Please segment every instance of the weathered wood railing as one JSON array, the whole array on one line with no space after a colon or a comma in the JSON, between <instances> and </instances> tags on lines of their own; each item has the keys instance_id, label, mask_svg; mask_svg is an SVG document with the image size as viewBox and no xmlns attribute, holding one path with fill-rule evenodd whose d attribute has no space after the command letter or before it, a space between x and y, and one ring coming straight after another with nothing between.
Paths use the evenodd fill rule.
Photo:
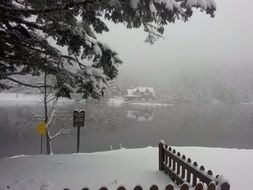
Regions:
<instances>
[{"instance_id":1,"label":"weathered wood railing","mask_svg":"<svg viewBox=\"0 0 253 190\"><path fill-rule=\"evenodd\" d=\"M200 166L199 168L197 162L192 163L192 162L190 158L186 159L185 155L181 156L180 152L176 152L176 150L169 147L168 146L165 142L161 141L159 144L159 170L164 170L177 185L181 185L185 183L186 183L190 186L195 187L197 190L196 186L197 187L201 185L198 185L202 183L208 186L211 184L215 185L215 189L224 190L228 190L230 189L230 185L226 182L218 175L215 178L211 170L208 170L206 173L204 166Z\"/></svg>"},{"instance_id":2,"label":"weathered wood railing","mask_svg":"<svg viewBox=\"0 0 253 190\"><path fill-rule=\"evenodd\" d=\"M188 184L184 184L179 187L175 188L174 184L171 184L167 185L164 189L160 189L161 190L189 190L189 189L193 190L193 189L188 186ZM194 189L195 190L219 190L215 187L217 186L213 183L211 183L206 187L208 188L204 188L203 184L200 183L196 185ZM147 190L147 189L142 187L143 186L138 185L134 187L133 190ZM149 190L160 190L158 189L160 188L156 185L152 185L149 189L148 187ZM127 189L123 186L121 186L116 189L118 190L125 190ZM106 187L102 187L98 190L109 190L111 189ZM80 190L89 190L89 188L83 188ZM65 188L62 190L70 190L69 188Z\"/></svg>"}]
</instances>

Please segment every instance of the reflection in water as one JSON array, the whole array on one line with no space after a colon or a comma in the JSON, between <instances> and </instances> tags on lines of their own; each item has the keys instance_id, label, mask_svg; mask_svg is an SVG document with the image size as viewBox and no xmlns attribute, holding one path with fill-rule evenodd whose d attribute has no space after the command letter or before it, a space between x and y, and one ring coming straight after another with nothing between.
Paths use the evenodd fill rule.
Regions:
<instances>
[{"instance_id":1,"label":"reflection in water","mask_svg":"<svg viewBox=\"0 0 253 190\"><path fill-rule=\"evenodd\" d=\"M184 146L207 146L218 147L241 148L253 148L253 142L252 138L253 132L253 105L249 104L188 104L168 107L130 106L123 106L113 107L109 106L105 103L86 103L78 107L86 110L86 121L85 126L81 130L81 152L89 152L110 150L110 147L120 147L121 144L128 148L132 148L150 146L156 146L160 139L164 139L169 145ZM31 113L36 111L38 112L39 107L25 106L19 106L17 107L0 107L0 157L12 156L19 154L38 154L40 151L40 138L36 133L36 127L38 120L34 119ZM52 133L54 133L63 126L72 130L68 134L64 134L56 138L53 142L53 149L55 153L73 153L76 149L76 131L72 126L73 109L76 109L76 104L57 107L57 113L52 122ZM146 122L139 122L144 119Z\"/></svg>"},{"instance_id":2,"label":"reflection in water","mask_svg":"<svg viewBox=\"0 0 253 190\"><path fill-rule=\"evenodd\" d=\"M149 109L147 108L138 108L140 109L132 110L127 110L127 112L126 117L130 119L133 119L137 121L150 121L154 119L154 109L150 108Z\"/></svg>"}]
</instances>

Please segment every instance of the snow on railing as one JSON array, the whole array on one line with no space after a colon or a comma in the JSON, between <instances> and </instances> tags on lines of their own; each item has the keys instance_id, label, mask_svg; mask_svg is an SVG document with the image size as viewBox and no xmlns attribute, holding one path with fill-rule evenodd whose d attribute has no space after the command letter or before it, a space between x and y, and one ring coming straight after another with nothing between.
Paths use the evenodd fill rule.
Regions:
<instances>
[{"instance_id":1,"label":"snow on railing","mask_svg":"<svg viewBox=\"0 0 253 190\"><path fill-rule=\"evenodd\" d=\"M164 190L196 190L219 190L216 186L212 181L206 188L202 183L198 183L194 188L189 187L189 185L185 183L183 184L179 187L175 187L174 184L170 184L165 187ZM146 189L139 185L138 185L134 187L133 190L142 190ZM148 189L151 190L159 190L159 187L157 185L153 185ZM116 190L125 190L127 189L123 186L119 186ZM106 187L102 187L98 190L111 190ZM89 188L85 187L80 190L89 190ZM62 190L70 190L69 188L65 188ZM162 188L161 190L163 190Z\"/></svg>"},{"instance_id":2,"label":"snow on railing","mask_svg":"<svg viewBox=\"0 0 253 190\"><path fill-rule=\"evenodd\" d=\"M176 152L176 150L170 147L163 141L162 140L159 144L159 170L162 170L169 175L172 180L178 185L186 184L186 185L191 187L195 187L196 190L202 190L203 188L202 183L205 187L209 187L206 189L211 190L229 190L230 188L230 184L225 181L224 181L222 177L218 175L214 178L213 173L210 169L206 173L204 166L200 166L199 168L197 162L192 162L190 158L186 159L185 155L181 156L180 152ZM165 190L169 190L171 189L167 189Z\"/></svg>"}]
</instances>

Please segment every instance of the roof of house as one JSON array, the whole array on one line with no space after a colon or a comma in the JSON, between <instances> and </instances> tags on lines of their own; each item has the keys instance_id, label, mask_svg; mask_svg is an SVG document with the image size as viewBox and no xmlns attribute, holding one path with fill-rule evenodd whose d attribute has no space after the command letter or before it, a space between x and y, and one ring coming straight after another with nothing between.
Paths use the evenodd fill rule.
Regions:
<instances>
[{"instance_id":1,"label":"roof of house","mask_svg":"<svg viewBox=\"0 0 253 190\"><path fill-rule=\"evenodd\" d=\"M155 93L153 88L151 87L137 87L132 89L127 89L127 95L133 95L133 92L136 92L138 90L141 92L145 92L146 90L150 90L148 91L154 95L154 93Z\"/></svg>"}]
</instances>

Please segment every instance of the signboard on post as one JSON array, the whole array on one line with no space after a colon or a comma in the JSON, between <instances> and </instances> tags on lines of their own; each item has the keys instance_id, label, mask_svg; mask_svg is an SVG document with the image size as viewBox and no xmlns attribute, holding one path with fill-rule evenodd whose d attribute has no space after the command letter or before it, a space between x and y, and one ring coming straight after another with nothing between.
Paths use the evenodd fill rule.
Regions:
<instances>
[{"instance_id":1,"label":"signboard on post","mask_svg":"<svg viewBox=\"0 0 253 190\"><path fill-rule=\"evenodd\" d=\"M80 127L84 127L85 119L85 111L83 110L74 110L73 115L73 127L77 127L78 128L77 133L77 153L81 152L79 151L80 149Z\"/></svg>"},{"instance_id":2,"label":"signboard on post","mask_svg":"<svg viewBox=\"0 0 253 190\"><path fill-rule=\"evenodd\" d=\"M37 134L40 135L46 135L46 123L43 121L41 121L37 126Z\"/></svg>"},{"instance_id":3,"label":"signboard on post","mask_svg":"<svg viewBox=\"0 0 253 190\"><path fill-rule=\"evenodd\" d=\"M73 115L73 127L84 127L85 117L85 111L83 110L74 110Z\"/></svg>"},{"instance_id":4,"label":"signboard on post","mask_svg":"<svg viewBox=\"0 0 253 190\"><path fill-rule=\"evenodd\" d=\"M42 121L38 123L37 128L37 134L41 136L41 143L40 152L42 155L42 150L43 146L42 148L43 144L43 136L46 135L47 129L47 124L43 121Z\"/></svg>"}]
</instances>

